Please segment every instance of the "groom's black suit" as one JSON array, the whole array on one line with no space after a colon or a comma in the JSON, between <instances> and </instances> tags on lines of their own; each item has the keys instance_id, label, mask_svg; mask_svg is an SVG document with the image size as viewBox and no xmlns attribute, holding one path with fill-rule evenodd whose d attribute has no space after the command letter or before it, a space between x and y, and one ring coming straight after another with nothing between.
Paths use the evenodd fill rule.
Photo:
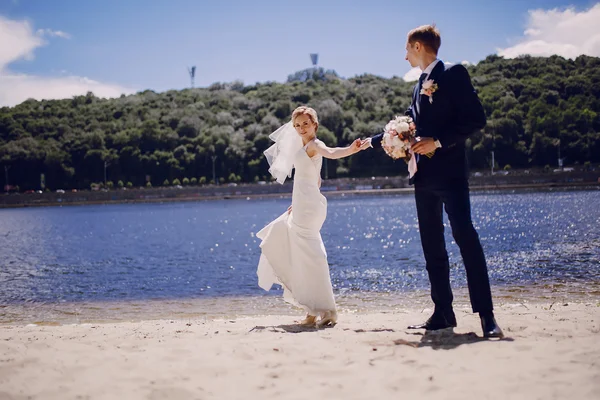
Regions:
<instances>
[{"instance_id":1,"label":"groom's black suit","mask_svg":"<svg viewBox=\"0 0 600 400\"><path fill-rule=\"evenodd\" d=\"M406 112L416 122L417 136L438 139L442 145L431 158L420 155L417 163L418 169L411 182L415 187L415 195L421 240L431 287L431 295L438 313L449 312L454 317L451 311L453 297L450 285L448 256L445 245L442 206L448 215L454 239L459 247L465 265L469 290L473 312L488 313L493 309L487 266L478 235L472 224L465 147L466 138L486 125L485 113L471 82L468 72L463 65L454 65L448 68L440 60L427 78L438 84L431 104L428 96L420 94L423 75L415 87L411 105ZM383 133L372 137L372 144L381 144Z\"/></svg>"}]
</instances>

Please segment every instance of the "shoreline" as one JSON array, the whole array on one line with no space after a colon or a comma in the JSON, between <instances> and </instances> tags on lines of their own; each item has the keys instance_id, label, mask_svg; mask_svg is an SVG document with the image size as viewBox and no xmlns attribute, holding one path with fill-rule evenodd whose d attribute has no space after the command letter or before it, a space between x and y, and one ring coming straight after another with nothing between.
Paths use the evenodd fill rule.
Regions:
<instances>
[{"instance_id":1,"label":"shoreline","mask_svg":"<svg viewBox=\"0 0 600 400\"><path fill-rule=\"evenodd\" d=\"M301 316L302 311L283 301L281 290L273 291L269 293L243 296L226 296L160 299L148 299L57 302L31 302L3 304L0 308L0 327L32 325L47 326L56 326L72 324L136 322L167 319L175 320L204 319L250 318L268 315L278 315L285 318ZM600 306L600 282L557 282L539 284L492 286L495 305L499 307L527 306L531 304L596 303ZM347 314L387 312L399 312L406 309L431 309L433 305L430 298L429 289L417 289L404 292L361 292L343 291L335 294L338 311ZM453 304L458 308L468 310L470 306L467 287L457 287L453 289L455 299Z\"/></svg>"},{"instance_id":2,"label":"shoreline","mask_svg":"<svg viewBox=\"0 0 600 400\"><path fill-rule=\"evenodd\" d=\"M145 204L206 201L225 200L255 200L271 198L291 198L291 186L289 192L262 193L226 194L200 196L196 195L177 197L139 198L132 199L102 200L70 201L27 202L10 204L0 203L0 209L40 207L50 207L117 204ZM600 182L571 182L569 183L542 183L520 184L495 184L471 186L469 191L474 192L516 190L549 190L556 189L591 190L600 189ZM328 198L351 196L368 196L410 194L414 193L414 187L405 187L403 188L369 189L335 190L322 190L323 195Z\"/></svg>"}]
</instances>

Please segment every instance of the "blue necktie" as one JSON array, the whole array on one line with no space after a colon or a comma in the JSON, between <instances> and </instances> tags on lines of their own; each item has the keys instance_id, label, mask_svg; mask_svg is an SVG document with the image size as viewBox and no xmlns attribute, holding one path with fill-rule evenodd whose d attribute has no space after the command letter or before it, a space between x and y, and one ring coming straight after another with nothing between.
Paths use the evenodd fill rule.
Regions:
<instances>
[{"instance_id":1,"label":"blue necktie","mask_svg":"<svg viewBox=\"0 0 600 400\"><path fill-rule=\"evenodd\" d=\"M420 100L421 96L420 92L422 87L422 83L423 83L425 79L428 75L427 73L422 73L419 78L417 92L416 105L417 114L420 114Z\"/></svg>"},{"instance_id":2,"label":"blue necktie","mask_svg":"<svg viewBox=\"0 0 600 400\"><path fill-rule=\"evenodd\" d=\"M418 89L416 102L417 114L421 115L420 114L420 102L421 96L420 92L422 87L422 85L425 79L428 75L427 73L422 73L419 78ZM415 154L416 160L417 164L418 163L420 158L419 154Z\"/></svg>"}]
</instances>

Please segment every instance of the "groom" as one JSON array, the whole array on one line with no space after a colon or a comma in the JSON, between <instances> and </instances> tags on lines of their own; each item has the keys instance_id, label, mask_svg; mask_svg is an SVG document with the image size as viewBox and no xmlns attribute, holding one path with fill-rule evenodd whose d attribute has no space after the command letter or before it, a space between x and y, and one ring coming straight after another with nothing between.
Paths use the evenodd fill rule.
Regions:
<instances>
[{"instance_id":1,"label":"groom","mask_svg":"<svg viewBox=\"0 0 600 400\"><path fill-rule=\"evenodd\" d=\"M405 57L412 67L418 67L423 71L413 92L412 102L405 114L412 117L417 127L417 142L411 146L417 157L417 172L409 182L415 186L415 196L421 240L431 287L431 294L435 307L433 314L426 322L408 328L434 330L456 327L456 319L452 306L453 297L449 277L449 261L444 239L443 208L447 213L453 236L460 250L466 270L469 291L473 312L479 313L484 337L504 337L494 318L491 291L485 257L477 233L472 225L465 147L466 138L486 125L485 113L471 82L470 77L465 67L461 65L446 66L436 57L442 40L436 26L425 25L408 32ZM371 138L372 144L381 144L383 133Z\"/></svg>"}]
</instances>

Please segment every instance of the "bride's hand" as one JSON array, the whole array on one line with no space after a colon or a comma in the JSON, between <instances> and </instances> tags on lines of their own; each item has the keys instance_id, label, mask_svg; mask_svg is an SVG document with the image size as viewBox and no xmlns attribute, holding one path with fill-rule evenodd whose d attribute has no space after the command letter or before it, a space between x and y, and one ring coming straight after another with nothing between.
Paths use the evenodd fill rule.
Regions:
<instances>
[{"instance_id":1,"label":"bride's hand","mask_svg":"<svg viewBox=\"0 0 600 400\"><path fill-rule=\"evenodd\" d=\"M352 144L351 146L354 151L357 152L363 149L361 147L362 143L361 139L357 138Z\"/></svg>"}]
</instances>

